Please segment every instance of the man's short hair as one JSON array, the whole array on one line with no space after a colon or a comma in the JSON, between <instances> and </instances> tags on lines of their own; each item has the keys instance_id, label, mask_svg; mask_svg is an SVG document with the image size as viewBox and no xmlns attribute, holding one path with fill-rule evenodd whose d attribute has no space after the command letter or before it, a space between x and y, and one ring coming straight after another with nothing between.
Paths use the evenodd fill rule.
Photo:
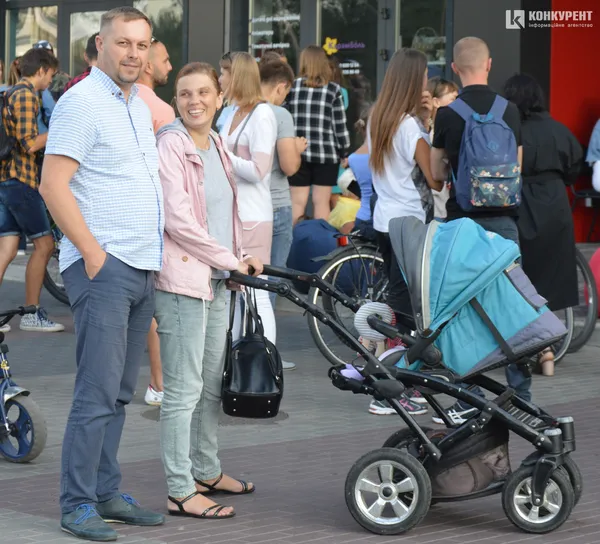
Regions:
<instances>
[{"instance_id":1,"label":"man's short hair","mask_svg":"<svg viewBox=\"0 0 600 544\"><path fill-rule=\"evenodd\" d=\"M19 62L19 68L21 72L21 77L32 77L36 75L41 68L46 72L51 69L54 70L58 70L59 63L57 58L48 50L41 48L32 48L25 53L21 58Z\"/></svg>"},{"instance_id":2,"label":"man's short hair","mask_svg":"<svg viewBox=\"0 0 600 544\"><path fill-rule=\"evenodd\" d=\"M294 73L290 66L286 63L280 60L271 60L271 61L259 64L261 83L268 85L275 85L281 83L285 83L292 87L294 80Z\"/></svg>"},{"instance_id":3,"label":"man's short hair","mask_svg":"<svg viewBox=\"0 0 600 544\"><path fill-rule=\"evenodd\" d=\"M126 22L139 20L143 20L147 22L151 29L153 28L150 18L141 11L135 8L127 6L115 8L104 13L101 18L101 23L100 27L101 31L112 24L115 19L122 19Z\"/></svg>"},{"instance_id":4,"label":"man's short hair","mask_svg":"<svg viewBox=\"0 0 600 544\"><path fill-rule=\"evenodd\" d=\"M96 44L96 37L100 34L97 32L88 39L85 51L85 54L88 60L91 61L97 60L98 56L98 52Z\"/></svg>"},{"instance_id":5,"label":"man's short hair","mask_svg":"<svg viewBox=\"0 0 600 544\"><path fill-rule=\"evenodd\" d=\"M477 37L466 37L459 40L455 45L453 49L453 54L454 62L459 70L465 72L472 72L477 71L483 67L490 56L489 48L485 41Z\"/></svg>"}]
</instances>

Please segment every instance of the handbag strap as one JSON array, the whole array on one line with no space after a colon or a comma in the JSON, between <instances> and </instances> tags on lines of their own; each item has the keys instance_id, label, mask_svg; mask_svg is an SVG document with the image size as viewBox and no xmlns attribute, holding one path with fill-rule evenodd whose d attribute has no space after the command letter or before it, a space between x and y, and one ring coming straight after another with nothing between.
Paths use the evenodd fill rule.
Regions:
<instances>
[{"instance_id":1,"label":"handbag strap","mask_svg":"<svg viewBox=\"0 0 600 544\"><path fill-rule=\"evenodd\" d=\"M235 313L237 300L237 293L234 289L233 291L232 289L230 297L229 327L229 331L227 331L231 334L233 330L234 321L235 317Z\"/></svg>"},{"instance_id":2,"label":"handbag strap","mask_svg":"<svg viewBox=\"0 0 600 544\"><path fill-rule=\"evenodd\" d=\"M242 134L248 122L256 109L259 105L263 103L262 101L256 104L248 114L244 120L243 119L242 125L234 144L233 149L233 154L237 156L238 146L239 141Z\"/></svg>"},{"instance_id":3,"label":"handbag strap","mask_svg":"<svg viewBox=\"0 0 600 544\"><path fill-rule=\"evenodd\" d=\"M248 322L253 322L255 325L255 332L261 339L264 345L272 375L275 380L279 384L280 379L276 363L273 357L273 354L267 344L267 339L265 335L262 320L257 310L256 298L253 289L251 296L250 293L246 299L247 310L249 314L250 318ZM276 349L274 345L272 346Z\"/></svg>"}]
</instances>

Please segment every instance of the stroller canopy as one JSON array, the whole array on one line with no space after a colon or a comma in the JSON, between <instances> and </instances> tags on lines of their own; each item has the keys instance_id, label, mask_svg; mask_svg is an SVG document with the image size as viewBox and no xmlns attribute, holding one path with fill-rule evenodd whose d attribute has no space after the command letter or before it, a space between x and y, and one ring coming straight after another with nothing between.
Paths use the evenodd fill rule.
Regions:
<instances>
[{"instance_id":1,"label":"stroller canopy","mask_svg":"<svg viewBox=\"0 0 600 544\"><path fill-rule=\"evenodd\" d=\"M443 354L443 365L464 378L533 355L561 338L566 332L564 325L546 306L546 300L538 294L520 266L514 264L520 253L517 244L491 232L486 231L470 219L461 219L443 224L434 222L426 226L414 217L393 219L390 223L390 239L399 265L407 281L418 331L423 337L430 337L440 329L434 343Z\"/></svg>"},{"instance_id":2,"label":"stroller canopy","mask_svg":"<svg viewBox=\"0 0 600 544\"><path fill-rule=\"evenodd\" d=\"M460 219L446 223L432 222L428 225L413 217L394 218L389 224L389 233L394 252L409 288L413 310L419 331L434 330L447 321L460 309L492 282L520 256L519 249L515 243L491 232L486 231L470 219Z\"/></svg>"}]
</instances>

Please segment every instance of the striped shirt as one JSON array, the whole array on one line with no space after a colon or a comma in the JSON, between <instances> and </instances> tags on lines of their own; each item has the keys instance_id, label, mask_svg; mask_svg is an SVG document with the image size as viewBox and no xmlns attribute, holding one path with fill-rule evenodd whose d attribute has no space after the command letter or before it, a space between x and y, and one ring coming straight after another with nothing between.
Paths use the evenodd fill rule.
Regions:
<instances>
[{"instance_id":1,"label":"striped shirt","mask_svg":"<svg viewBox=\"0 0 600 544\"><path fill-rule=\"evenodd\" d=\"M330 81L325 87L306 87L304 78L297 78L288 95L286 107L292 115L296 129L296 136L308 139L308 146L302 157L308 162L321 164L328 163L336 163L346 156L351 144L347 123L344 104L340 85Z\"/></svg>"},{"instance_id":2,"label":"striped shirt","mask_svg":"<svg viewBox=\"0 0 600 544\"><path fill-rule=\"evenodd\" d=\"M134 268L142 270L160 270L162 262L164 218L162 189L158 172L158 153L149 109L137 95L137 87L133 85L127 102L119 86L101 70L94 67L89 76L65 93L53 111L45 155L63 155L75 160L81 164L69 184L89 229L104 250ZM62 272L82 256L66 236L62 241L60 251L60 268Z\"/></svg>"}]
</instances>

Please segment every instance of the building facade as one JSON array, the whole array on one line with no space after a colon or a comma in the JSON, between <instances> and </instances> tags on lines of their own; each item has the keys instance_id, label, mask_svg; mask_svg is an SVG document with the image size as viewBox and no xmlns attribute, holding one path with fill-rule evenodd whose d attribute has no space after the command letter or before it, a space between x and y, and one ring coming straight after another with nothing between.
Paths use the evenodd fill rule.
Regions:
<instances>
[{"instance_id":1,"label":"building facade","mask_svg":"<svg viewBox=\"0 0 600 544\"><path fill-rule=\"evenodd\" d=\"M599 82L595 51L600 41L600 8L596 0L171 0L0 0L0 15L6 23L0 27L4 40L4 60L7 67L15 57L22 54L36 41L46 39L54 45L63 70L75 75L84 69L83 52L88 37L98 30L100 17L104 11L120 5L132 5L147 13L153 21L155 37L167 45L174 68L169 83L157 92L166 100L171 100L175 72L188 60L205 60L216 66L225 51L246 50L258 58L269 48L284 51L292 67L296 68L300 51L309 44L321 44L330 57L337 60L354 101L348 117L360 115L360 104L368 104L375 98L393 52L400 47L412 47L422 50L428 57L430 74L452 78L452 45L460 38L471 35L482 37L490 47L493 61L489 84L499 91L508 77L521 70L534 75L547 93L552 115L567 125L586 147L594 123L600 116ZM521 24L517 14L533 11L542 18L551 10L576 10L590 10L592 17L590 28L545 27ZM582 237L591 209L577 213L578 237Z\"/></svg>"}]
</instances>

